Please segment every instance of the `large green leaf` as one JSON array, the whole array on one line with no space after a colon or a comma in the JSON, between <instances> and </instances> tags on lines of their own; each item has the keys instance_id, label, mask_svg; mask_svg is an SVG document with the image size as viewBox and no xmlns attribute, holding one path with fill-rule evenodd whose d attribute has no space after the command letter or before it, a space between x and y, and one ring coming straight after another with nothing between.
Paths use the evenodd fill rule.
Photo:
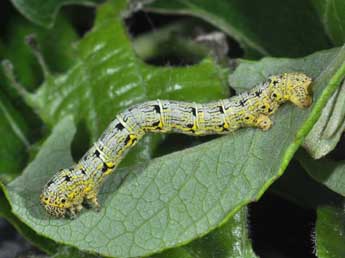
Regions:
<instances>
[{"instance_id":1,"label":"large green leaf","mask_svg":"<svg viewBox=\"0 0 345 258\"><path fill-rule=\"evenodd\" d=\"M316 9L324 26L327 33L335 44L342 45L345 41L345 2L342 0L312 0L311 2Z\"/></svg>"},{"instance_id":2,"label":"large green leaf","mask_svg":"<svg viewBox=\"0 0 345 258\"><path fill-rule=\"evenodd\" d=\"M200 239L195 240L189 244L181 247L174 248L149 257L152 258L208 258L212 257L223 258L254 258L258 257L254 253L251 247L251 242L248 237L248 220L247 208L245 207L231 217L227 223ZM93 258L97 257L79 252L73 248L68 247L62 248L51 258L60 258L77 257Z\"/></svg>"},{"instance_id":3,"label":"large green leaf","mask_svg":"<svg viewBox=\"0 0 345 258\"><path fill-rule=\"evenodd\" d=\"M31 21L37 24L48 28L53 26L55 19L60 8L64 5L71 4L94 5L98 3L102 2L102 0L11 0L12 4L27 18Z\"/></svg>"},{"instance_id":4,"label":"large green leaf","mask_svg":"<svg viewBox=\"0 0 345 258\"><path fill-rule=\"evenodd\" d=\"M24 167L27 156L27 152L29 147L29 143L26 137L26 134L28 130L27 126L17 111L6 101L4 97L0 95L0 133L1 137L0 146L0 181L5 182L11 181L13 179L19 174L20 170Z\"/></svg>"},{"instance_id":5,"label":"large green leaf","mask_svg":"<svg viewBox=\"0 0 345 258\"><path fill-rule=\"evenodd\" d=\"M320 207L317 211L317 217L315 233L315 248L316 254L318 258L336 258L345 257L345 244L344 246L345 238L345 220L343 208L342 209L333 207Z\"/></svg>"},{"instance_id":6,"label":"large green leaf","mask_svg":"<svg viewBox=\"0 0 345 258\"><path fill-rule=\"evenodd\" d=\"M272 0L219 0L215 1L211 0L157 0L147 7L147 8L156 12L193 15L204 19L236 39L247 51L247 55L258 54L263 55L286 56L300 56L312 53L312 52L329 47L328 40L323 30L321 23L317 18L309 1L303 0L299 1L293 0L280 1Z\"/></svg>"},{"instance_id":7,"label":"large green leaf","mask_svg":"<svg viewBox=\"0 0 345 258\"><path fill-rule=\"evenodd\" d=\"M99 213L85 212L76 220L53 219L48 217L38 203L39 194L45 182L59 168L68 166L72 162L69 145L72 140L74 128L71 118L64 119L54 130L52 135L43 146L36 158L27 168L21 176L7 186L7 194L13 208L14 213L40 234L59 242L74 246L81 250L92 251L103 255L119 257L132 257L148 255L165 249L184 244L205 234L224 223L244 205L251 201L258 199L271 183L282 174L296 150L317 119L327 101L345 75L345 48L318 53L302 59L279 59L267 58L259 62L242 62L231 78L232 85L236 88L243 88L257 83L269 74L299 69L313 77L314 103L311 109L301 110L291 105L284 105L273 118L275 125L268 132L252 129L244 129L232 134L195 147L157 158L149 162L118 170L105 184L100 194L100 201L104 208Z\"/></svg>"},{"instance_id":8,"label":"large green leaf","mask_svg":"<svg viewBox=\"0 0 345 258\"><path fill-rule=\"evenodd\" d=\"M304 152L299 152L297 157L299 161L304 168L312 178L325 185L332 190L345 197L345 161L334 161L325 159L315 160L313 159Z\"/></svg>"}]
</instances>

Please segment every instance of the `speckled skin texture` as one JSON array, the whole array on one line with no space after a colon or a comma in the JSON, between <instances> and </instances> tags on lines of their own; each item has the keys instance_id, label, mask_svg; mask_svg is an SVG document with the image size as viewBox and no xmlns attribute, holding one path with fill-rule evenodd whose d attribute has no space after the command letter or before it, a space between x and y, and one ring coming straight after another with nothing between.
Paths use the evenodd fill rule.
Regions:
<instances>
[{"instance_id":1,"label":"speckled skin texture","mask_svg":"<svg viewBox=\"0 0 345 258\"><path fill-rule=\"evenodd\" d=\"M45 186L40 198L41 204L50 215L57 217L66 217L75 218L78 212L85 206L100 209L97 199L97 194L106 177L115 169L130 148L136 144L147 132L157 132L161 133L172 132L194 135L225 134L243 127L257 127L267 131L272 125L269 116L275 112L282 103L289 101L301 108L309 107L312 102L312 98L310 86L312 81L309 77L302 73L285 73L280 75L271 76L264 82L248 91L230 98L204 104L165 100L148 101L129 108L116 116L98 140L84 155L78 163L69 168L58 171Z\"/></svg>"}]
</instances>

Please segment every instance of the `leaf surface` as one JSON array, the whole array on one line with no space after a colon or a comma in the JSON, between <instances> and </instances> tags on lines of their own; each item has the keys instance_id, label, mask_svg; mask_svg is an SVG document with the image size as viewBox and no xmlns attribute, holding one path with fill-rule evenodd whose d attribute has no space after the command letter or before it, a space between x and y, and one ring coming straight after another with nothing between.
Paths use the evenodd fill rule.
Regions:
<instances>
[{"instance_id":1,"label":"leaf surface","mask_svg":"<svg viewBox=\"0 0 345 258\"><path fill-rule=\"evenodd\" d=\"M345 2L341 0L312 0L311 2L314 6L318 13L321 21L327 33L330 37L332 39L333 43L340 46L345 42Z\"/></svg>"},{"instance_id":2,"label":"leaf surface","mask_svg":"<svg viewBox=\"0 0 345 258\"><path fill-rule=\"evenodd\" d=\"M323 110L321 115L318 121L314 126L312 131L308 135L305 140L304 146L308 152L314 159L318 159L326 155L334 149L339 141L345 129L345 83L343 82L341 86L334 92L333 96L329 99L327 104Z\"/></svg>"},{"instance_id":3,"label":"leaf surface","mask_svg":"<svg viewBox=\"0 0 345 258\"><path fill-rule=\"evenodd\" d=\"M65 16L58 16L56 23L52 28L48 29L37 26L24 19L24 18L18 15L13 15L9 21L5 29L9 37L4 39L3 47L0 50L0 59L9 59L15 68L16 76L18 79L27 89L32 90L37 88L38 84L42 82L43 78L42 71L32 51L26 42L27 35L35 35L37 43L39 45L45 60L51 72L62 72L68 69L74 62L73 42L77 41L78 37L77 34L71 24ZM4 72L1 69L0 73Z\"/></svg>"},{"instance_id":4,"label":"leaf surface","mask_svg":"<svg viewBox=\"0 0 345 258\"><path fill-rule=\"evenodd\" d=\"M16 7L18 11L31 21L37 24L47 28L52 27L59 10L63 5L73 4L90 5L94 5L98 3L102 2L102 0L11 0L12 4Z\"/></svg>"},{"instance_id":5,"label":"leaf surface","mask_svg":"<svg viewBox=\"0 0 345 258\"><path fill-rule=\"evenodd\" d=\"M20 170L24 165L27 158L27 151L29 147L28 139L26 139L25 132L28 129L22 118L20 116L6 100L0 95L0 134L2 138L0 142L0 181L5 182L11 181L20 171Z\"/></svg>"}]
</instances>

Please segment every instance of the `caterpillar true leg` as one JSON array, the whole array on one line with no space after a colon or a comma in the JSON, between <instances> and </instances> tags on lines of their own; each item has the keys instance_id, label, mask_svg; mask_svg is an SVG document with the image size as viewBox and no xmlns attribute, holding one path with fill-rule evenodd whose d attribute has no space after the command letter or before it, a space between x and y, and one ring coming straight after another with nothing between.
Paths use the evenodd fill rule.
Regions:
<instances>
[{"instance_id":1,"label":"caterpillar true leg","mask_svg":"<svg viewBox=\"0 0 345 258\"><path fill-rule=\"evenodd\" d=\"M243 127L257 127L267 131L272 125L269 116L275 112L282 103L289 101L302 109L311 105L312 99L310 86L312 82L311 78L302 73L285 73L280 75L271 76L264 82L248 91L228 99L203 104L164 100L149 101L134 106L117 115L95 144L88 150L79 162L70 168L60 170L45 186L40 198L41 203L49 214L58 217L69 216L73 218L79 213L83 205L98 209L97 193L104 180L117 166L130 148L134 146L147 132L174 132L192 135L225 134Z\"/></svg>"}]
</instances>

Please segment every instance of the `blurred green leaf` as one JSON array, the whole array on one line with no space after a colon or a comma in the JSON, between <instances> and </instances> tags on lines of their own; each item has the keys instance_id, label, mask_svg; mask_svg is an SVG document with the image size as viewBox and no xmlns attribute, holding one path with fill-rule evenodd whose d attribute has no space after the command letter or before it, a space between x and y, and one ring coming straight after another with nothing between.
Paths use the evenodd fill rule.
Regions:
<instances>
[{"instance_id":1,"label":"blurred green leaf","mask_svg":"<svg viewBox=\"0 0 345 258\"><path fill-rule=\"evenodd\" d=\"M28 137L30 134L30 127L27 123L23 110L19 111L18 105L18 101L14 101L5 94L7 90L5 81L1 69L0 74L1 83L0 96L0 132L1 136L0 147L0 216L4 218L15 227L17 231L31 243L35 246L48 253L53 254L57 249L57 245L52 241L40 236L34 231L18 219L12 212L9 204L2 192L1 188L5 188L1 183L8 183L21 173L21 171L28 159L28 155L31 148ZM0 59L9 58L14 62L17 68L20 79L32 87L38 78L34 68L38 66L31 53L24 43L24 37L31 33L37 33L40 39L45 37L48 38L47 33L43 30L29 24L17 16L13 16L12 20L6 28L6 35L1 42L0 53ZM70 30L65 26L56 25L56 30L60 29L66 31L66 36L61 39L67 40ZM60 59L64 58L62 64L67 62L66 56L61 51L57 54L62 57L54 62L58 64ZM51 48L50 56L54 56L56 48Z\"/></svg>"},{"instance_id":2,"label":"blurred green leaf","mask_svg":"<svg viewBox=\"0 0 345 258\"><path fill-rule=\"evenodd\" d=\"M345 2L342 0L312 0L311 2L314 6L318 13L326 31L330 38L332 39L333 43L340 46L345 42Z\"/></svg>"},{"instance_id":3,"label":"blurred green leaf","mask_svg":"<svg viewBox=\"0 0 345 258\"><path fill-rule=\"evenodd\" d=\"M331 207L320 207L317 211L317 216L315 234L315 248L316 254L318 258L336 258L345 257L345 247L344 243L345 241L345 221L344 210L339 208Z\"/></svg>"},{"instance_id":4,"label":"blurred green leaf","mask_svg":"<svg viewBox=\"0 0 345 258\"><path fill-rule=\"evenodd\" d=\"M66 18L59 16L57 24L50 30L40 28L29 23L16 15L13 15L5 29L5 35L0 43L0 60L6 58L11 60L15 66L18 77L29 89L33 89L35 85L42 80L42 73L36 60L32 52L25 43L25 37L30 34L35 34L45 56L47 56L47 62L52 71L56 72L65 70L73 63L73 57L71 43L78 38L72 27L68 22ZM16 98L8 86L7 82L4 78L2 69L0 69L0 79L1 83L0 96L0 130L2 137L0 144L0 179L6 182L10 181L20 172L28 158L28 151L31 150L30 142L35 138L39 130L37 125L38 121L34 114L25 107Z\"/></svg>"},{"instance_id":5,"label":"blurred green leaf","mask_svg":"<svg viewBox=\"0 0 345 258\"><path fill-rule=\"evenodd\" d=\"M255 258L257 257L252 249L250 240L248 234L248 215L247 208L245 207L236 213L223 225L220 228L216 229L204 237L200 239L195 240L188 245L183 248L187 249L196 258L207 258L211 257L224 258Z\"/></svg>"},{"instance_id":6,"label":"blurred green leaf","mask_svg":"<svg viewBox=\"0 0 345 258\"><path fill-rule=\"evenodd\" d=\"M29 148L29 143L26 137L27 132L28 128L26 124L18 111L13 108L8 101L7 102L1 93L0 96L0 133L1 137L0 146L0 181L4 182L8 182L14 179L19 173L24 166L27 159L27 152Z\"/></svg>"},{"instance_id":7,"label":"blurred green leaf","mask_svg":"<svg viewBox=\"0 0 345 258\"><path fill-rule=\"evenodd\" d=\"M320 22L317 18L309 1L304 0L300 1L290 0L282 1L270 0L219 0L215 1L211 0L158 0L147 6L147 9L156 12L189 15L193 15L204 19L236 39L246 51L248 56L268 55L293 57L305 55L321 49L328 48L330 45Z\"/></svg>"},{"instance_id":8,"label":"blurred green leaf","mask_svg":"<svg viewBox=\"0 0 345 258\"><path fill-rule=\"evenodd\" d=\"M27 168L24 173L8 186L8 195L14 211L19 217L38 232L58 242L74 246L79 249L98 253L106 256L125 257L133 257L147 255L187 243L206 234L226 221L242 207L249 202L258 199L271 183L282 174L296 150L317 119L323 107L344 76L345 48L320 53L301 59L278 59L268 58L258 62L242 62L230 79L235 88L256 84L269 74L299 69L314 77L314 103L311 109L301 110L291 105L284 105L273 118L275 124L269 132L252 129L244 129L232 134L186 150L176 152L153 160L149 162L118 170L105 184L100 194L100 201L104 208L99 213L85 212L76 220L53 219L48 217L38 203L39 195L43 186L50 176L59 168L72 164L69 147L75 130L71 118L64 119L54 130L51 136L43 146L36 158Z\"/></svg>"},{"instance_id":9,"label":"blurred green leaf","mask_svg":"<svg viewBox=\"0 0 345 258\"><path fill-rule=\"evenodd\" d=\"M312 178L328 187L328 188L341 195L345 197L345 161L333 161L325 159L315 160L310 157L307 153L300 151L297 156L300 163Z\"/></svg>"},{"instance_id":10,"label":"blurred green leaf","mask_svg":"<svg viewBox=\"0 0 345 258\"><path fill-rule=\"evenodd\" d=\"M60 8L64 5L73 4L90 5L94 5L98 3L102 2L102 0L11 0L12 4L16 7L18 11L28 19L36 24L47 28L51 28L54 24L56 17Z\"/></svg>"},{"instance_id":11,"label":"blurred green leaf","mask_svg":"<svg viewBox=\"0 0 345 258\"><path fill-rule=\"evenodd\" d=\"M53 28L47 29L34 25L17 15L13 15L5 29L5 35L3 39L3 45L0 49L0 59L9 59L15 67L17 76L20 82L27 88L31 90L37 88L37 85L43 81L43 75L38 62L29 46L25 42L28 35L36 35L37 41L41 49L46 62L52 72L62 72L68 69L74 62L74 49L72 43L78 39L77 35L69 21L63 16L58 16L57 21Z\"/></svg>"},{"instance_id":12,"label":"blurred green leaf","mask_svg":"<svg viewBox=\"0 0 345 258\"><path fill-rule=\"evenodd\" d=\"M216 229L207 235L200 239L197 239L185 246L168 250L160 254L152 256L151 258L208 258L212 257L223 258L254 258L258 257L254 253L251 247L251 242L248 237L247 207L244 207L231 218L223 225L220 228Z\"/></svg>"}]
</instances>

